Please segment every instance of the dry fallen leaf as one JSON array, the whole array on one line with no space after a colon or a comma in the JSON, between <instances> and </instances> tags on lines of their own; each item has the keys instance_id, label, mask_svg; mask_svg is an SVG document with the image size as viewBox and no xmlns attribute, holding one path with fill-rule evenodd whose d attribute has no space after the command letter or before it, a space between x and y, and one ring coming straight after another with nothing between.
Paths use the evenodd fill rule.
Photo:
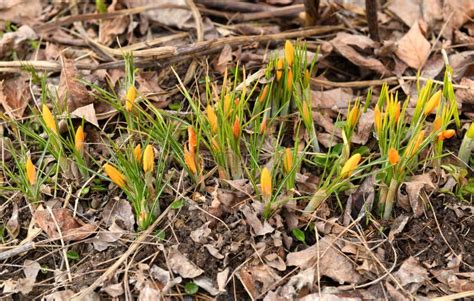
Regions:
<instances>
[{"instance_id":1,"label":"dry fallen leaf","mask_svg":"<svg viewBox=\"0 0 474 301\"><path fill-rule=\"evenodd\" d=\"M360 67L370 69L382 75L387 75L392 74L385 66L382 62L365 54L361 54L349 45L356 45L360 48L372 48L375 44L368 38L363 36L357 35L352 35L345 33L338 33L334 39L329 42L334 46L334 50L338 52L343 56L354 64Z\"/></svg>"},{"instance_id":2,"label":"dry fallen leaf","mask_svg":"<svg viewBox=\"0 0 474 301\"><path fill-rule=\"evenodd\" d=\"M129 25L130 18L127 16L118 16L114 18L102 20L100 24L99 31L99 42L105 45L108 45L114 41L115 37L125 32L125 31ZM113 0L109 6L107 10L108 14L116 11L116 6L119 0Z\"/></svg>"},{"instance_id":3,"label":"dry fallen leaf","mask_svg":"<svg viewBox=\"0 0 474 301\"><path fill-rule=\"evenodd\" d=\"M224 73L227 68L228 64L232 61L232 49L230 45L226 44L223 48L219 56L215 62L214 65L214 69L222 74Z\"/></svg>"},{"instance_id":4,"label":"dry fallen leaf","mask_svg":"<svg viewBox=\"0 0 474 301\"><path fill-rule=\"evenodd\" d=\"M410 258L406 259L400 267L398 271L393 274L398 278L401 285L407 288L411 293L415 293L418 289L424 282L428 280L428 271L420 264L418 260L413 257L408 257Z\"/></svg>"},{"instance_id":5,"label":"dry fallen leaf","mask_svg":"<svg viewBox=\"0 0 474 301\"><path fill-rule=\"evenodd\" d=\"M324 91L312 91L312 107L316 109L330 109L339 112L344 109L347 109L348 105L354 98L353 94L352 89L347 89L338 88Z\"/></svg>"},{"instance_id":6,"label":"dry fallen leaf","mask_svg":"<svg viewBox=\"0 0 474 301\"><path fill-rule=\"evenodd\" d=\"M191 260L186 257L180 252L178 250L177 246L174 247L170 248L168 260L168 263L173 272L178 274L184 278L194 278L199 276L205 272L194 264Z\"/></svg>"},{"instance_id":7,"label":"dry fallen leaf","mask_svg":"<svg viewBox=\"0 0 474 301\"><path fill-rule=\"evenodd\" d=\"M79 73L75 65L73 60L64 58L61 72L59 85L58 90L59 103L63 109L67 108L68 112L73 112L78 108L86 106L93 103L94 100L92 96L85 86L80 82L78 80L78 75Z\"/></svg>"},{"instance_id":8,"label":"dry fallen leaf","mask_svg":"<svg viewBox=\"0 0 474 301\"><path fill-rule=\"evenodd\" d=\"M106 226L110 226L115 223L123 229L133 232L134 230L135 220L132 208L130 204L127 200L121 199L116 200L112 200L107 203L103 210L102 214L102 218Z\"/></svg>"},{"instance_id":9,"label":"dry fallen leaf","mask_svg":"<svg viewBox=\"0 0 474 301\"><path fill-rule=\"evenodd\" d=\"M429 56L431 47L429 42L426 39L423 34L420 27L420 22L415 22L412 26L410 30L398 41L398 48L395 53L402 61L412 68L417 69L421 69Z\"/></svg>"},{"instance_id":10,"label":"dry fallen leaf","mask_svg":"<svg viewBox=\"0 0 474 301\"><path fill-rule=\"evenodd\" d=\"M425 174L413 176L407 181L400 184L398 191L398 203L401 207L407 211L412 210L415 217L419 217L423 214L424 208L425 203L428 198L427 194L432 192L437 187L433 184L431 176L429 173L425 173Z\"/></svg>"},{"instance_id":11,"label":"dry fallen leaf","mask_svg":"<svg viewBox=\"0 0 474 301\"><path fill-rule=\"evenodd\" d=\"M76 219L72 216L71 211L65 208L50 209L54 216L54 219L48 210L37 210L34 214L34 218L37 224L48 234L49 238L54 239L59 238L58 227L61 232L62 238L66 241L74 241L81 240L92 234L95 230L96 226L92 224L85 224Z\"/></svg>"},{"instance_id":12,"label":"dry fallen leaf","mask_svg":"<svg viewBox=\"0 0 474 301\"><path fill-rule=\"evenodd\" d=\"M88 104L90 105L83 106L76 109L72 112L71 111L71 116L74 117L83 119L96 126L97 127L99 127L96 112L93 104Z\"/></svg>"},{"instance_id":13,"label":"dry fallen leaf","mask_svg":"<svg viewBox=\"0 0 474 301\"><path fill-rule=\"evenodd\" d=\"M0 20L7 20L13 23L26 24L31 24L35 22L37 17L39 17L42 11L42 6L40 0L2 0L0 3Z\"/></svg>"},{"instance_id":14,"label":"dry fallen leaf","mask_svg":"<svg viewBox=\"0 0 474 301\"><path fill-rule=\"evenodd\" d=\"M319 240L319 244L313 245L301 251L292 252L287 255L287 265L300 267L301 269L305 269L319 263L319 272L320 276L327 276L340 283L357 283L361 280L361 276L355 269L351 261L343 255L340 252L335 242L335 236L328 235ZM320 257L318 262L318 256Z\"/></svg>"},{"instance_id":15,"label":"dry fallen leaf","mask_svg":"<svg viewBox=\"0 0 474 301\"><path fill-rule=\"evenodd\" d=\"M5 111L11 118L18 119L22 118L25 110L31 98L31 94L29 88L28 79L23 76L17 78L0 81L0 101Z\"/></svg>"},{"instance_id":16,"label":"dry fallen leaf","mask_svg":"<svg viewBox=\"0 0 474 301\"><path fill-rule=\"evenodd\" d=\"M26 41L33 40L37 39L37 35L33 29L26 25L22 25L18 30L11 32L4 33L0 40L0 58L5 56L13 51L19 52L22 46L27 47Z\"/></svg>"},{"instance_id":17,"label":"dry fallen leaf","mask_svg":"<svg viewBox=\"0 0 474 301\"><path fill-rule=\"evenodd\" d=\"M13 203L13 207L10 219L8 221L5 226L6 229L11 238L15 239L18 235L20 230L20 226L18 218L19 216L19 212L17 202Z\"/></svg>"}]
</instances>

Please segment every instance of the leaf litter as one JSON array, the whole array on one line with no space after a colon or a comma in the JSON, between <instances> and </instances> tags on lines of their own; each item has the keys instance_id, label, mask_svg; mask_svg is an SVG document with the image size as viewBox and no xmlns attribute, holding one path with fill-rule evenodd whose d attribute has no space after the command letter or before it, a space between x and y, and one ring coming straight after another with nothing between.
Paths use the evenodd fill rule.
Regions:
<instances>
[{"instance_id":1,"label":"leaf litter","mask_svg":"<svg viewBox=\"0 0 474 301\"><path fill-rule=\"evenodd\" d=\"M86 300L132 296L141 300L157 300L183 293L184 284L193 281L199 288L199 296L270 300L359 299L429 297L473 291L473 238L472 203L462 204L449 194L440 192L440 185L429 171L416 170L397 192L399 204L393 221L380 223L367 214L365 208L371 208L376 187L372 176L350 191L345 211L332 199L319 210L311 228L298 212L298 200L291 200L266 220L262 220L262 207L252 197L256 191L248 181L207 182L206 193L166 213L156 232L152 233L128 261L94 292L88 294ZM327 36L307 37L308 48L315 52L320 46L320 67L312 83L312 106L321 145L335 148L342 140L337 121L340 116L347 116L349 103L373 86L375 99L384 80L403 85L406 92L413 93L415 71L422 69L422 76L440 80L445 61L437 48L446 48L457 86L456 93L464 118L472 118L473 73L472 69L473 9L471 1L396 0L380 11L382 42L369 38L357 12L363 13L362 5L338 7L323 3L319 25L344 24ZM175 88L176 80L169 70L171 66L183 79L191 62L199 63L194 75L209 71L215 75L216 88L221 86L223 74L235 66L238 58L250 75L268 61L271 49L281 48L278 42L259 42L246 39L244 34L279 34L288 29L303 32L297 13L303 12L302 6L291 1L242 2L225 7L214 1L196 1L201 20L196 20L193 9L184 9L191 1L114 1L105 6L108 14L121 13L112 18L100 18L94 5L80 4L80 13L96 14L90 19L79 19L87 34L105 47L116 49L126 45L135 45L137 50L154 49L153 41L182 30L189 34L186 39L158 42L159 46L192 48L200 46L194 37L203 29L206 41L217 37L219 48L210 43L205 55L161 58L152 54L137 60L138 94L171 114L181 114L169 104L185 102L178 94L166 93ZM7 252L7 260L1 264L0 281L3 297L43 298L47 300L69 300L78 292L89 286L129 248L139 234L130 203L112 191L105 190L98 195L77 196L80 210L65 201L67 193L58 198L65 208L34 206L5 192L0 201L0 225L7 233L0 235L0 254ZM0 40L0 55L4 61L27 60L39 70L45 67L35 62L37 57L47 58L61 107L59 114L70 114L95 126L90 133L92 151L105 154L102 129L119 113L84 84L88 79L103 87L110 85L113 92L124 97L125 75L120 60L111 59L82 36L70 15L60 16L61 2L45 7L38 1L10 0L0 4L0 17L15 24ZM0 100L5 114L17 120L27 117L39 102L35 81L19 69L1 76ZM363 112L351 141L357 146L372 147L373 109ZM309 170L297 175L298 192L313 192L320 178ZM78 261L68 259L69 269L60 251L62 239L67 249L81 255ZM295 238L292 232L296 227L305 233L304 242ZM35 241L38 247L11 253L31 241ZM186 83L203 94L198 80ZM46 187L44 197L50 199L52 188ZM234 36L242 39L238 45L229 42ZM2 137L8 137L8 128L2 125ZM126 9L138 9L138 15L122 11ZM59 16L62 26L52 22ZM93 197L100 200L90 207ZM163 7L142 9L146 5ZM255 25L244 22L257 19ZM68 272L74 279L68 284ZM47 42L37 42L43 36Z\"/></svg>"}]
</instances>

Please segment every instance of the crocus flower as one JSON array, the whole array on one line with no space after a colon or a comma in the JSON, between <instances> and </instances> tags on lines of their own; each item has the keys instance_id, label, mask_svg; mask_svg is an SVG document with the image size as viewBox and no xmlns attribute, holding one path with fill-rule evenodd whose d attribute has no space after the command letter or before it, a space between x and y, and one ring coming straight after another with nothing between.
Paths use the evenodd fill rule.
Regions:
<instances>
[{"instance_id":1,"label":"crocus flower","mask_svg":"<svg viewBox=\"0 0 474 301\"><path fill-rule=\"evenodd\" d=\"M448 129L443 131L438 134L438 138L440 141L444 141L445 139L449 139L453 137L455 134L455 130L453 129Z\"/></svg>"},{"instance_id":2,"label":"crocus flower","mask_svg":"<svg viewBox=\"0 0 474 301\"><path fill-rule=\"evenodd\" d=\"M285 43L284 51L285 53L285 58L288 65L290 66L293 64L294 60L294 56L295 50L293 45L291 41L287 40Z\"/></svg>"},{"instance_id":3,"label":"crocus flower","mask_svg":"<svg viewBox=\"0 0 474 301\"><path fill-rule=\"evenodd\" d=\"M28 181L30 184L31 185L35 185L37 181L36 170L36 169L32 161L30 156L28 156L28 158L26 162L26 173Z\"/></svg>"},{"instance_id":4,"label":"crocus flower","mask_svg":"<svg viewBox=\"0 0 474 301\"><path fill-rule=\"evenodd\" d=\"M142 151L141 144L137 144L133 151L133 155L134 157L137 161L141 161L142 153Z\"/></svg>"},{"instance_id":5,"label":"crocus flower","mask_svg":"<svg viewBox=\"0 0 474 301\"><path fill-rule=\"evenodd\" d=\"M206 110L207 112L208 121L211 127L212 132L216 133L218 126L218 121L217 116L212 106L208 105Z\"/></svg>"},{"instance_id":6,"label":"crocus flower","mask_svg":"<svg viewBox=\"0 0 474 301\"><path fill-rule=\"evenodd\" d=\"M268 83L267 85L265 85L258 99L260 103L262 103L266 100L268 93L269 87Z\"/></svg>"},{"instance_id":7,"label":"crocus flower","mask_svg":"<svg viewBox=\"0 0 474 301\"><path fill-rule=\"evenodd\" d=\"M190 152L195 153L197 145L197 137L193 127L192 126L188 126L188 140L189 148Z\"/></svg>"},{"instance_id":8,"label":"crocus flower","mask_svg":"<svg viewBox=\"0 0 474 301\"><path fill-rule=\"evenodd\" d=\"M265 200L269 200L271 198L272 192L272 180L270 170L269 172L268 168L264 167L261 173L261 188L262 194Z\"/></svg>"},{"instance_id":9,"label":"crocus flower","mask_svg":"<svg viewBox=\"0 0 474 301\"><path fill-rule=\"evenodd\" d=\"M277 81L281 81L280 80L283 74L283 59L281 58L279 58L276 65L276 77Z\"/></svg>"},{"instance_id":10,"label":"crocus flower","mask_svg":"<svg viewBox=\"0 0 474 301\"><path fill-rule=\"evenodd\" d=\"M125 107L128 112L132 111L136 98L137 94L137 90L136 90L135 86L131 85L127 90L126 95L126 100Z\"/></svg>"},{"instance_id":11,"label":"crocus flower","mask_svg":"<svg viewBox=\"0 0 474 301\"><path fill-rule=\"evenodd\" d=\"M84 131L82 126L79 126L76 131L75 136L75 149L79 152L83 152L84 147L84 143L85 137Z\"/></svg>"},{"instance_id":12,"label":"crocus flower","mask_svg":"<svg viewBox=\"0 0 474 301\"><path fill-rule=\"evenodd\" d=\"M287 174L290 173L293 167L293 154L290 148L286 148L285 151L285 153L283 159L283 166L284 170Z\"/></svg>"},{"instance_id":13,"label":"crocus flower","mask_svg":"<svg viewBox=\"0 0 474 301\"><path fill-rule=\"evenodd\" d=\"M154 168L154 150L152 146L153 145L147 145L145 148L143 155L143 169L145 173L150 172L152 172Z\"/></svg>"},{"instance_id":14,"label":"crocus flower","mask_svg":"<svg viewBox=\"0 0 474 301\"><path fill-rule=\"evenodd\" d=\"M107 163L104 165L104 169L109 178L111 179L113 183L114 183L118 186L123 189L124 188L126 183L126 179L124 175L117 169L113 166Z\"/></svg>"},{"instance_id":15,"label":"crocus flower","mask_svg":"<svg viewBox=\"0 0 474 301\"><path fill-rule=\"evenodd\" d=\"M361 156L358 152L357 154L355 154L348 159L341 170L340 176L342 177L340 178L345 178L350 177L353 172L357 167L361 160Z\"/></svg>"},{"instance_id":16,"label":"crocus flower","mask_svg":"<svg viewBox=\"0 0 474 301\"><path fill-rule=\"evenodd\" d=\"M431 114L439 105L441 100L442 95L442 91L440 90L431 96L431 97L425 105L424 114L427 115Z\"/></svg>"},{"instance_id":17,"label":"crocus flower","mask_svg":"<svg viewBox=\"0 0 474 301\"><path fill-rule=\"evenodd\" d=\"M185 145L184 150L184 157L185 163L188 168L193 174L197 174L197 167L195 158L195 154L190 152Z\"/></svg>"},{"instance_id":18,"label":"crocus flower","mask_svg":"<svg viewBox=\"0 0 474 301\"><path fill-rule=\"evenodd\" d=\"M399 154L397 150L393 148L390 148L388 152L388 160L389 162L392 166L398 164L400 158Z\"/></svg>"},{"instance_id":19,"label":"crocus flower","mask_svg":"<svg viewBox=\"0 0 474 301\"><path fill-rule=\"evenodd\" d=\"M52 132L57 134L58 132L57 128L56 121L52 113L46 104L43 104L42 109L42 117L45 123L47 128L51 130Z\"/></svg>"}]
</instances>

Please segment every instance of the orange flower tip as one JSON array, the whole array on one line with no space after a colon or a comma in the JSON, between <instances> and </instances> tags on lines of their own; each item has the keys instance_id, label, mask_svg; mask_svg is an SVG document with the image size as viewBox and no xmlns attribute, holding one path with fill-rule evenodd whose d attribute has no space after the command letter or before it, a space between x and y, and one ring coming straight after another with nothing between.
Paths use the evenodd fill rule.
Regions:
<instances>
[{"instance_id":1,"label":"orange flower tip","mask_svg":"<svg viewBox=\"0 0 474 301\"><path fill-rule=\"evenodd\" d=\"M306 85L307 84L309 84L311 76L311 75L308 69L306 69L304 75Z\"/></svg>"},{"instance_id":2,"label":"orange flower tip","mask_svg":"<svg viewBox=\"0 0 474 301\"><path fill-rule=\"evenodd\" d=\"M285 58L287 62L287 63L290 67L293 63L294 61L294 56L295 50L293 45L291 41L287 40L286 39L284 50L285 54Z\"/></svg>"},{"instance_id":3,"label":"orange flower tip","mask_svg":"<svg viewBox=\"0 0 474 301\"><path fill-rule=\"evenodd\" d=\"M145 173L150 172L152 172L154 168L154 150L152 146L153 145L147 145L145 148L143 155L143 169Z\"/></svg>"},{"instance_id":4,"label":"orange flower tip","mask_svg":"<svg viewBox=\"0 0 474 301\"><path fill-rule=\"evenodd\" d=\"M224 113L227 117L231 112L231 98L229 94L226 94L224 97Z\"/></svg>"},{"instance_id":5,"label":"orange flower tip","mask_svg":"<svg viewBox=\"0 0 474 301\"><path fill-rule=\"evenodd\" d=\"M126 102L125 107L126 105L126 110L130 112L133 108L133 106L135 102L137 94L137 90L136 90L135 86L131 85L127 90L126 95Z\"/></svg>"},{"instance_id":6,"label":"orange flower tip","mask_svg":"<svg viewBox=\"0 0 474 301\"><path fill-rule=\"evenodd\" d=\"M280 80L283 74L283 59L281 58L279 58L276 65L276 77L277 81L281 81Z\"/></svg>"},{"instance_id":7,"label":"orange flower tip","mask_svg":"<svg viewBox=\"0 0 474 301\"><path fill-rule=\"evenodd\" d=\"M451 129L447 129L449 130L442 131L442 132L438 134L438 139L442 141L446 139L448 139L452 138L455 134L455 130Z\"/></svg>"},{"instance_id":8,"label":"orange flower tip","mask_svg":"<svg viewBox=\"0 0 474 301\"><path fill-rule=\"evenodd\" d=\"M390 148L388 152L388 160L391 165L395 165L399 163L400 158L399 154L397 150L393 148Z\"/></svg>"},{"instance_id":9,"label":"orange flower tip","mask_svg":"<svg viewBox=\"0 0 474 301\"><path fill-rule=\"evenodd\" d=\"M197 167L195 158L195 154L190 152L185 146L184 148L184 157L185 163L188 168L191 172L193 174L197 174Z\"/></svg>"},{"instance_id":10,"label":"orange flower tip","mask_svg":"<svg viewBox=\"0 0 474 301\"><path fill-rule=\"evenodd\" d=\"M141 161L142 153L142 151L141 144L137 144L133 151L133 155L134 157L137 161Z\"/></svg>"},{"instance_id":11,"label":"orange flower tip","mask_svg":"<svg viewBox=\"0 0 474 301\"><path fill-rule=\"evenodd\" d=\"M261 189L263 197L267 200L271 198L272 192L272 180L270 170L269 172L268 168L264 167L261 173Z\"/></svg>"},{"instance_id":12,"label":"orange flower tip","mask_svg":"<svg viewBox=\"0 0 474 301\"><path fill-rule=\"evenodd\" d=\"M351 176L353 172L357 167L361 160L361 155L358 153L352 156L347 160L342 169L340 174L341 178L346 178Z\"/></svg>"},{"instance_id":13,"label":"orange flower tip","mask_svg":"<svg viewBox=\"0 0 474 301\"><path fill-rule=\"evenodd\" d=\"M291 90L293 82L293 73L291 69L288 71L287 80L287 89L290 90Z\"/></svg>"},{"instance_id":14,"label":"orange flower tip","mask_svg":"<svg viewBox=\"0 0 474 301\"><path fill-rule=\"evenodd\" d=\"M212 132L216 132L218 127L218 121L217 116L213 108L208 104L207 108L206 109L207 113L208 121L210 125Z\"/></svg>"},{"instance_id":15,"label":"orange flower tip","mask_svg":"<svg viewBox=\"0 0 474 301\"><path fill-rule=\"evenodd\" d=\"M431 96L431 97L425 105L424 114L427 115L431 114L439 105L441 100L442 95L442 91L440 90Z\"/></svg>"},{"instance_id":16,"label":"orange flower tip","mask_svg":"<svg viewBox=\"0 0 474 301\"><path fill-rule=\"evenodd\" d=\"M238 117L237 117L234 122L233 127L233 131L232 129L234 137L234 138L238 139L240 136L241 129L240 126L240 121Z\"/></svg>"},{"instance_id":17,"label":"orange flower tip","mask_svg":"<svg viewBox=\"0 0 474 301\"><path fill-rule=\"evenodd\" d=\"M283 167L285 171L287 174L290 173L293 167L293 154L290 148L286 148L285 151L283 162Z\"/></svg>"},{"instance_id":18,"label":"orange flower tip","mask_svg":"<svg viewBox=\"0 0 474 301\"><path fill-rule=\"evenodd\" d=\"M104 169L109 178L111 179L113 183L115 183L118 187L123 188L125 187L125 182L126 184L125 177L118 169L117 169L113 166L107 163L104 165Z\"/></svg>"},{"instance_id":19,"label":"orange flower tip","mask_svg":"<svg viewBox=\"0 0 474 301\"><path fill-rule=\"evenodd\" d=\"M305 123L309 123L308 124L312 122L312 110L309 103L305 102L303 104L302 113L302 117Z\"/></svg>"},{"instance_id":20,"label":"orange flower tip","mask_svg":"<svg viewBox=\"0 0 474 301\"><path fill-rule=\"evenodd\" d=\"M43 104L42 109L42 116L47 128L51 130L52 132L57 133L58 133L56 122L56 121L52 113L46 104Z\"/></svg>"},{"instance_id":21,"label":"orange flower tip","mask_svg":"<svg viewBox=\"0 0 474 301\"><path fill-rule=\"evenodd\" d=\"M84 131L82 126L79 126L76 131L75 136L75 148L78 152L82 152L84 148L84 144L85 136Z\"/></svg>"},{"instance_id":22,"label":"orange flower tip","mask_svg":"<svg viewBox=\"0 0 474 301\"><path fill-rule=\"evenodd\" d=\"M267 124L267 120L265 117L262 121L262 122L260 126L260 134L263 135L266 131Z\"/></svg>"},{"instance_id":23,"label":"orange flower tip","mask_svg":"<svg viewBox=\"0 0 474 301\"><path fill-rule=\"evenodd\" d=\"M442 121L440 117L436 117L432 125L432 131L435 132L439 130L440 128L441 130L442 122Z\"/></svg>"},{"instance_id":24,"label":"orange flower tip","mask_svg":"<svg viewBox=\"0 0 474 301\"><path fill-rule=\"evenodd\" d=\"M260 95L258 100L259 100L260 103L262 103L266 100L268 93L268 91L269 87L267 83L263 89Z\"/></svg>"},{"instance_id":25,"label":"orange flower tip","mask_svg":"<svg viewBox=\"0 0 474 301\"><path fill-rule=\"evenodd\" d=\"M31 159L31 157L28 157L26 164L26 172L28 181L30 184L31 185L35 185L37 181L36 173L36 169Z\"/></svg>"},{"instance_id":26,"label":"orange flower tip","mask_svg":"<svg viewBox=\"0 0 474 301\"><path fill-rule=\"evenodd\" d=\"M197 137L193 127L192 126L188 126L188 134L189 150L194 153L196 149L197 145Z\"/></svg>"},{"instance_id":27,"label":"orange flower tip","mask_svg":"<svg viewBox=\"0 0 474 301\"><path fill-rule=\"evenodd\" d=\"M354 127L356 124L359 116L359 110L358 106L354 106L349 112L347 118L348 124L349 122L350 127Z\"/></svg>"},{"instance_id":28,"label":"orange flower tip","mask_svg":"<svg viewBox=\"0 0 474 301\"><path fill-rule=\"evenodd\" d=\"M215 152L219 152L220 151L220 147L218 142L215 136L214 138L212 138L211 144L213 149Z\"/></svg>"}]
</instances>

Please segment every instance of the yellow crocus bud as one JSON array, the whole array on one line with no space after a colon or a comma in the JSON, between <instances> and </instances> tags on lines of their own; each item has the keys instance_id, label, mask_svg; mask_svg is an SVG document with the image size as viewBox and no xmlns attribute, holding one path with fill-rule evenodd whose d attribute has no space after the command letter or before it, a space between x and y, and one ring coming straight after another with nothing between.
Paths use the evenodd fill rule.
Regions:
<instances>
[{"instance_id":1,"label":"yellow crocus bud","mask_svg":"<svg viewBox=\"0 0 474 301\"><path fill-rule=\"evenodd\" d=\"M312 110L309 103L307 102L303 102L302 107L302 115L303 121L307 124L313 123L312 122Z\"/></svg>"},{"instance_id":2,"label":"yellow crocus bud","mask_svg":"<svg viewBox=\"0 0 474 301\"><path fill-rule=\"evenodd\" d=\"M28 156L26 163L26 173L28 181L30 184L31 185L35 185L37 181L36 170L36 169L32 161L30 156Z\"/></svg>"},{"instance_id":3,"label":"yellow crocus bud","mask_svg":"<svg viewBox=\"0 0 474 301\"><path fill-rule=\"evenodd\" d=\"M267 126L267 119L268 118L264 117L261 124L260 125L260 133L261 135L265 134Z\"/></svg>"},{"instance_id":4,"label":"yellow crocus bud","mask_svg":"<svg viewBox=\"0 0 474 301\"><path fill-rule=\"evenodd\" d=\"M351 176L353 172L357 167L361 160L361 156L358 152L357 154L355 154L348 159L341 170L340 176L342 177L340 178L346 178Z\"/></svg>"},{"instance_id":5,"label":"yellow crocus bud","mask_svg":"<svg viewBox=\"0 0 474 301\"><path fill-rule=\"evenodd\" d=\"M147 145L145 148L143 155L143 169L145 173L150 172L152 172L154 168L154 150L152 146L153 145Z\"/></svg>"},{"instance_id":6,"label":"yellow crocus bud","mask_svg":"<svg viewBox=\"0 0 474 301\"><path fill-rule=\"evenodd\" d=\"M290 90L292 89L293 79L293 73L291 69L288 71L287 80L287 90L291 91Z\"/></svg>"},{"instance_id":7,"label":"yellow crocus bud","mask_svg":"<svg viewBox=\"0 0 474 301\"><path fill-rule=\"evenodd\" d=\"M389 101L387 105L387 112L390 119L395 121L397 123L400 116L400 109L401 111L400 102L398 101L391 100L393 101Z\"/></svg>"},{"instance_id":8,"label":"yellow crocus bud","mask_svg":"<svg viewBox=\"0 0 474 301\"><path fill-rule=\"evenodd\" d=\"M382 114L378 105L378 103L375 107L374 112L374 126L377 133L381 133L380 132L382 128Z\"/></svg>"},{"instance_id":9,"label":"yellow crocus bud","mask_svg":"<svg viewBox=\"0 0 474 301\"><path fill-rule=\"evenodd\" d=\"M212 132L216 133L218 126L218 119L216 114L212 106L208 105L206 110L207 112L208 121L211 127Z\"/></svg>"},{"instance_id":10,"label":"yellow crocus bud","mask_svg":"<svg viewBox=\"0 0 474 301\"><path fill-rule=\"evenodd\" d=\"M453 137L455 134L455 130L451 129L450 129L442 131L438 134L438 138L440 141L444 141L445 139L449 139Z\"/></svg>"},{"instance_id":11,"label":"yellow crocus bud","mask_svg":"<svg viewBox=\"0 0 474 301\"><path fill-rule=\"evenodd\" d=\"M231 113L232 109L231 108L231 98L229 94L226 94L224 97L224 115L227 116ZM216 119L217 121L217 118Z\"/></svg>"},{"instance_id":12,"label":"yellow crocus bud","mask_svg":"<svg viewBox=\"0 0 474 301\"><path fill-rule=\"evenodd\" d=\"M276 65L276 77L277 81L281 81L280 80L283 74L283 59L281 58L279 58Z\"/></svg>"},{"instance_id":13,"label":"yellow crocus bud","mask_svg":"<svg viewBox=\"0 0 474 301\"><path fill-rule=\"evenodd\" d=\"M431 96L431 97L425 105L424 114L427 115L431 114L439 105L441 100L442 95L442 91L440 90Z\"/></svg>"},{"instance_id":14,"label":"yellow crocus bud","mask_svg":"<svg viewBox=\"0 0 474 301\"><path fill-rule=\"evenodd\" d=\"M82 125L78 127L75 134L75 149L79 152L83 152L84 146L85 135L84 132Z\"/></svg>"},{"instance_id":15,"label":"yellow crocus bud","mask_svg":"<svg viewBox=\"0 0 474 301\"><path fill-rule=\"evenodd\" d=\"M304 75L305 83L306 88L309 85L311 76L310 71L307 69L305 69Z\"/></svg>"},{"instance_id":16,"label":"yellow crocus bud","mask_svg":"<svg viewBox=\"0 0 474 301\"><path fill-rule=\"evenodd\" d=\"M126 183L126 179L124 175L117 169L113 166L107 163L104 165L104 169L109 178L111 179L113 183L114 183L119 187L123 189L124 188Z\"/></svg>"},{"instance_id":17,"label":"yellow crocus bud","mask_svg":"<svg viewBox=\"0 0 474 301\"><path fill-rule=\"evenodd\" d=\"M286 148L283 160L283 168L285 172L285 173L289 174L291 171L293 167L293 154L290 148Z\"/></svg>"},{"instance_id":18,"label":"yellow crocus bud","mask_svg":"<svg viewBox=\"0 0 474 301\"><path fill-rule=\"evenodd\" d=\"M213 137L211 141L211 145L214 151L216 152L220 152L221 148L220 150L220 146L216 138L217 137Z\"/></svg>"},{"instance_id":19,"label":"yellow crocus bud","mask_svg":"<svg viewBox=\"0 0 474 301\"><path fill-rule=\"evenodd\" d=\"M239 139L241 130L240 125L240 121L238 117L236 117L236 118L233 125L233 130L232 128L233 135L235 139Z\"/></svg>"},{"instance_id":20,"label":"yellow crocus bud","mask_svg":"<svg viewBox=\"0 0 474 301\"><path fill-rule=\"evenodd\" d=\"M262 103L266 100L268 93L269 87L268 83L263 89L258 99L260 103Z\"/></svg>"},{"instance_id":21,"label":"yellow crocus bud","mask_svg":"<svg viewBox=\"0 0 474 301\"><path fill-rule=\"evenodd\" d=\"M197 137L195 132L192 126L188 126L188 140L189 148L190 152L194 153L196 152L197 142Z\"/></svg>"},{"instance_id":22,"label":"yellow crocus bud","mask_svg":"<svg viewBox=\"0 0 474 301\"><path fill-rule=\"evenodd\" d=\"M393 148L390 148L388 152L388 160L389 162L392 166L398 164L400 158L399 154L397 150Z\"/></svg>"},{"instance_id":23,"label":"yellow crocus bud","mask_svg":"<svg viewBox=\"0 0 474 301\"><path fill-rule=\"evenodd\" d=\"M261 173L261 189L263 197L265 200L269 200L271 198L272 194L272 180L270 170L269 172L268 168L264 167Z\"/></svg>"},{"instance_id":24,"label":"yellow crocus bud","mask_svg":"<svg viewBox=\"0 0 474 301\"><path fill-rule=\"evenodd\" d=\"M285 50L285 58L288 65L290 66L293 64L294 60L294 56L295 50L293 45L291 41L287 40L285 43L284 52Z\"/></svg>"},{"instance_id":25,"label":"yellow crocus bud","mask_svg":"<svg viewBox=\"0 0 474 301\"><path fill-rule=\"evenodd\" d=\"M132 111L136 98L137 94L137 90L136 90L135 86L131 85L127 90L126 95L126 100L125 107L128 112Z\"/></svg>"},{"instance_id":26,"label":"yellow crocus bud","mask_svg":"<svg viewBox=\"0 0 474 301\"><path fill-rule=\"evenodd\" d=\"M137 161L141 161L142 153L142 151L141 144L137 144L133 151L133 155L134 157Z\"/></svg>"},{"instance_id":27,"label":"yellow crocus bud","mask_svg":"<svg viewBox=\"0 0 474 301\"><path fill-rule=\"evenodd\" d=\"M347 121L350 127L354 127L356 125L359 115L359 107L356 105L350 110L347 117Z\"/></svg>"},{"instance_id":28,"label":"yellow crocus bud","mask_svg":"<svg viewBox=\"0 0 474 301\"><path fill-rule=\"evenodd\" d=\"M413 137L408 144L406 150L407 157L412 157L418 150L424 138L425 134L425 130L423 130L419 132L417 136Z\"/></svg>"},{"instance_id":29,"label":"yellow crocus bud","mask_svg":"<svg viewBox=\"0 0 474 301\"><path fill-rule=\"evenodd\" d=\"M440 117L436 117L432 125L432 131L435 132L439 130L440 128L441 130L442 123L442 119Z\"/></svg>"},{"instance_id":30,"label":"yellow crocus bud","mask_svg":"<svg viewBox=\"0 0 474 301\"><path fill-rule=\"evenodd\" d=\"M185 163L188 168L191 172L193 174L197 174L197 167L195 158L195 154L190 152L185 145L184 150L184 157Z\"/></svg>"},{"instance_id":31,"label":"yellow crocus bud","mask_svg":"<svg viewBox=\"0 0 474 301\"><path fill-rule=\"evenodd\" d=\"M58 132L57 128L56 121L52 113L46 104L43 104L42 109L42 117L45 123L47 128L51 130L53 132L57 134Z\"/></svg>"}]
</instances>

